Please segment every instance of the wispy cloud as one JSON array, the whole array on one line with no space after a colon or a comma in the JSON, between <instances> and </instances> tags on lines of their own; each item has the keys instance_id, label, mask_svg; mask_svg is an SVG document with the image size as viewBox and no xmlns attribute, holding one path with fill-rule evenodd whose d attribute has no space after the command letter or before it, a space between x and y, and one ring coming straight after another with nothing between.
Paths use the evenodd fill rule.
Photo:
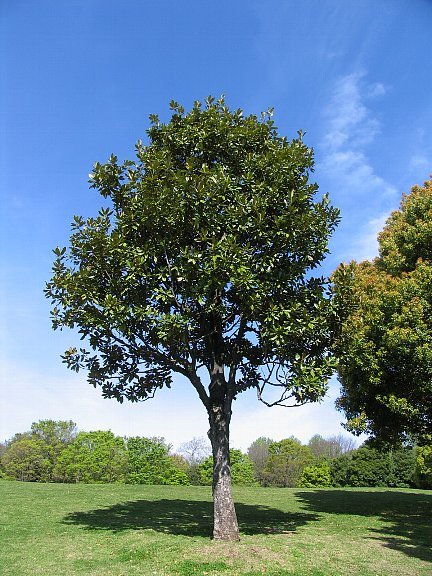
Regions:
<instances>
[{"instance_id":1,"label":"wispy cloud","mask_svg":"<svg viewBox=\"0 0 432 576\"><path fill-rule=\"evenodd\" d=\"M376 235L386 220L389 210L389 204L393 205L397 196L397 191L394 186L377 173L368 152L382 129L377 115L373 113L373 101L384 96L388 89L381 83L368 83L364 72L357 72L340 77L336 82L328 104L324 110L324 133L319 144L319 160L318 169L325 178L335 203L341 206L343 219L342 229L347 237L340 255L343 259L359 259L375 257L377 253Z\"/></svg>"},{"instance_id":2,"label":"wispy cloud","mask_svg":"<svg viewBox=\"0 0 432 576\"><path fill-rule=\"evenodd\" d=\"M378 234L383 228L391 212L389 211L376 218L369 220L362 230L362 233L353 246L356 254L356 260L360 261L371 260L377 256L379 248L377 236Z\"/></svg>"}]
</instances>

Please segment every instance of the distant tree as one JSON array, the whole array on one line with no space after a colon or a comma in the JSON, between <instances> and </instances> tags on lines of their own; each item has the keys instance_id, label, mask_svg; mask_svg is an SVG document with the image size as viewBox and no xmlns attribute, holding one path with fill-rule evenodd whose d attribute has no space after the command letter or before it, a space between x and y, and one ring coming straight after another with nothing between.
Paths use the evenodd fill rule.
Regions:
<instances>
[{"instance_id":1,"label":"distant tree","mask_svg":"<svg viewBox=\"0 0 432 576\"><path fill-rule=\"evenodd\" d=\"M127 439L127 448L128 460L126 482L133 484L151 484L184 485L189 484L189 480L186 472L178 462L169 455L169 447L165 442L163 438L132 437Z\"/></svg>"},{"instance_id":2,"label":"distant tree","mask_svg":"<svg viewBox=\"0 0 432 576\"><path fill-rule=\"evenodd\" d=\"M348 312L335 348L339 358L338 371L343 393L337 404L347 415L349 429L357 433L363 432L395 442L413 437L420 439L430 433L432 424L432 181L428 181L421 187L415 186L409 195L403 197L399 210L392 213L379 237L380 256L373 261L341 265L333 275L335 302Z\"/></svg>"},{"instance_id":3,"label":"distant tree","mask_svg":"<svg viewBox=\"0 0 432 576\"><path fill-rule=\"evenodd\" d=\"M430 436L424 440L429 440L429 443L417 447L416 452L416 458L415 481L416 485L422 488L432 489L432 436Z\"/></svg>"},{"instance_id":4,"label":"distant tree","mask_svg":"<svg viewBox=\"0 0 432 576\"><path fill-rule=\"evenodd\" d=\"M3 462L2 460L3 456L7 449L7 443L5 442L0 442L0 479L4 474L5 472Z\"/></svg>"},{"instance_id":5,"label":"distant tree","mask_svg":"<svg viewBox=\"0 0 432 576\"><path fill-rule=\"evenodd\" d=\"M320 435L316 434L308 441L308 446L316 459L325 459L330 460L338 457L345 453L352 451L355 447L355 443L354 439L341 435L324 438Z\"/></svg>"},{"instance_id":6,"label":"distant tree","mask_svg":"<svg viewBox=\"0 0 432 576\"><path fill-rule=\"evenodd\" d=\"M180 445L179 449L179 453L184 456L188 463L188 467L187 472L191 485L199 485L201 481L199 470L199 464L204 460L209 457L212 451L209 441L203 437L193 437L191 440Z\"/></svg>"},{"instance_id":7,"label":"distant tree","mask_svg":"<svg viewBox=\"0 0 432 576\"><path fill-rule=\"evenodd\" d=\"M254 474L256 479L262 484L263 478L263 471L267 463L268 458L269 454L269 446L274 442L272 439L265 437L260 437L253 442L249 447L247 453L249 457L252 461L254 466Z\"/></svg>"},{"instance_id":8,"label":"distant tree","mask_svg":"<svg viewBox=\"0 0 432 576\"><path fill-rule=\"evenodd\" d=\"M364 486L375 487L384 487L388 485L389 464L387 456L375 448L371 448L367 446L362 446L353 454L348 471L348 482L350 486L359 487Z\"/></svg>"},{"instance_id":9,"label":"distant tree","mask_svg":"<svg viewBox=\"0 0 432 576\"><path fill-rule=\"evenodd\" d=\"M168 457L172 464L173 465L177 468L187 473L189 468L189 464L187 460L180 454L176 453L173 453L168 455Z\"/></svg>"},{"instance_id":10,"label":"distant tree","mask_svg":"<svg viewBox=\"0 0 432 576\"><path fill-rule=\"evenodd\" d=\"M303 470L299 480L297 484L298 487L308 488L321 487L330 487L332 484L332 482L329 464L326 462L322 462L311 466L306 466Z\"/></svg>"},{"instance_id":11,"label":"distant tree","mask_svg":"<svg viewBox=\"0 0 432 576\"><path fill-rule=\"evenodd\" d=\"M252 486L256 484L254 476L253 464L249 457L236 449L230 449L230 456L232 480L233 485ZM203 485L212 485L213 467L213 457L211 456L201 462L198 468L200 477L200 483Z\"/></svg>"},{"instance_id":12,"label":"distant tree","mask_svg":"<svg viewBox=\"0 0 432 576\"><path fill-rule=\"evenodd\" d=\"M330 470L331 482L332 486L337 487L344 487L349 485L348 473L353 453L355 452L349 452L342 455L330 461L329 466Z\"/></svg>"},{"instance_id":13,"label":"distant tree","mask_svg":"<svg viewBox=\"0 0 432 576\"><path fill-rule=\"evenodd\" d=\"M117 437L110 431L92 431L90 432L80 432L73 441L61 452L54 470L54 476L58 481L69 482L100 483L124 482L127 462L124 438Z\"/></svg>"},{"instance_id":14,"label":"distant tree","mask_svg":"<svg viewBox=\"0 0 432 576\"><path fill-rule=\"evenodd\" d=\"M295 487L298 482L305 467L312 464L314 459L312 452L307 446L302 445L298 439L293 437L272 443L269 447L269 457L266 465L263 471L263 483L268 486L291 487Z\"/></svg>"},{"instance_id":15,"label":"distant tree","mask_svg":"<svg viewBox=\"0 0 432 576\"><path fill-rule=\"evenodd\" d=\"M179 454L183 455L186 460L191 464L199 463L209 456L211 453L211 446L209 442L206 438L202 437L195 437L191 439L191 440L181 444L178 450Z\"/></svg>"},{"instance_id":16,"label":"distant tree","mask_svg":"<svg viewBox=\"0 0 432 576\"><path fill-rule=\"evenodd\" d=\"M7 449L7 443L5 442L0 442L0 462L1 460L1 459Z\"/></svg>"},{"instance_id":17,"label":"distant tree","mask_svg":"<svg viewBox=\"0 0 432 576\"><path fill-rule=\"evenodd\" d=\"M30 431L22 433L15 434L13 438L6 443L4 450L5 453L13 454L14 465L18 466L17 458L23 458L22 466L32 468L31 480L45 482L53 480L53 470L56 464L58 458L63 449L72 441L76 434L76 425L71 421L64 421L43 420L32 423ZM30 466L28 459L32 457L35 459L34 466Z\"/></svg>"},{"instance_id":18,"label":"distant tree","mask_svg":"<svg viewBox=\"0 0 432 576\"><path fill-rule=\"evenodd\" d=\"M47 456L46 444L42 440L24 435L20 435L20 437L16 437L11 441L3 455L2 460L2 464L7 475L21 481L47 481L51 479L52 463Z\"/></svg>"},{"instance_id":19,"label":"distant tree","mask_svg":"<svg viewBox=\"0 0 432 576\"><path fill-rule=\"evenodd\" d=\"M76 437L78 432L77 430L77 426L72 420L66 421L40 420L40 421L32 423L30 433L31 435L41 439L47 444L55 447L59 446L61 450L65 446L71 443Z\"/></svg>"},{"instance_id":20,"label":"distant tree","mask_svg":"<svg viewBox=\"0 0 432 576\"><path fill-rule=\"evenodd\" d=\"M414 485L415 459L415 451L409 447L390 448L386 447L379 448L370 443L362 446L348 455L344 455L330 462L330 468L333 486L375 487L408 487Z\"/></svg>"},{"instance_id":21,"label":"distant tree","mask_svg":"<svg viewBox=\"0 0 432 576\"><path fill-rule=\"evenodd\" d=\"M179 104L172 102L173 115L166 125L152 114L147 146L139 141L136 147L137 160L119 163L114 155L104 166L97 162L90 177L92 185L110 203L94 218L74 217L70 250L57 248L52 280L47 285L46 294L52 301L53 328L76 327L82 339L88 339L90 349L69 348L63 359L71 370L87 369L89 383L102 388L103 397L140 402L152 397L159 388L171 385L173 371L184 376L194 387L208 414L213 457L214 539L238 540L238 526L232 497L229 452L229 431L233 400L246 389L254 388L260 400L270 405L300 405L321 399L335 365L330 353L335 318L325 278L311 276L328 252L328 239L339 221L339 211L331 206L327 197L317 198L317 185L308 181L313 167L313 152L302 142L302 135L291 141L278 135L269 111L259 120L255 115L244 116L241 110L230 111L222 99L207 98L205 108L197 101L187 115ZM279 399L266 400L267 388L274 384L281 393Z\"/></svg>"}]
</instances>

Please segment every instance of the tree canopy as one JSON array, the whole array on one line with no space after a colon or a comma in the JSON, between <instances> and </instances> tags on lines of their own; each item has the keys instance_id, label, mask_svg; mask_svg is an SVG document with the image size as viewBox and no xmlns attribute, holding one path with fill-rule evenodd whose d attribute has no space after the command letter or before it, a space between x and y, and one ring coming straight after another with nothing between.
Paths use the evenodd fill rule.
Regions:
<instances>
[{"instance_id":1,"label":"tree canopy","mask_svg":"<svg viewBox=\"0 0 432 576\"><path fill-rule=\"evenodd\" d=\"M366 432L382 438L393 439L426 436L432 429L432 182L428 180L423 187L415 186L410 194L403 197L400 208L391 215L379 237L379 256L375 260L340 266L333 276L336 301L348 312L335 349L339 359L339 377L342 384L342 394L338 403L348 416L348 428L355 432Z\"/></svg>"},{"instance_id":2,"label":"tree canopy","mask_svg":"<svg viewBox=\"0 0 432 576\"><path fill-rule=\"evenodd\" d=\"M191 382L208 413L214 461L215 537L239 537L234 509L227 501L219 507L217 494L230 495L229 428L232 401L244 390L254 388L259 399L269 405L296 405L321 399L334 366L329 350L332 339L334 316L325 278L312 275L328 251L328 239L338 222L339 212L331 206L327 196L317 198L318 186L308 180L313 167L313 152L303 142L301 134L291 141L278 135L270 111L260 118L229 110L223 99L208 98L204 107L197 101L189 113L173 101L170 122L162 123L152 114L147 143L137 142L135 159L120 163L114 154L106 164L96 163L90 177L91 184L109 203L94 217L75 216L69 248L57 248L52 280L47 285L46 294L52 301L53 328L76 328L89 347L68 349L63 359L72 370L87 369L89 383L101 387L103 397L139 401L151 398L158 389L173 384L173 373L181 374ZM279 394L265 394L273 386Z\"/></svg>"}]
</instances>

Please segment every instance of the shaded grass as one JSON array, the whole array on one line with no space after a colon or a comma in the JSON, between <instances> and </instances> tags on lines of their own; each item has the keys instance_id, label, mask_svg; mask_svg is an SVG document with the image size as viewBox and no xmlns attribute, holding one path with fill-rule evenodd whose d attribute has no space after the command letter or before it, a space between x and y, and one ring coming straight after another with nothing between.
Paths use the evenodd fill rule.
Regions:
<instances>
[{"instance_id":1,"label":"shaded grass","mask_svg":"<svg viewBox=\"0 0 432 576\"><path fill-rule=\"evenodd\" d=\"M99 575L187 576L192 575L295 576L424 576L432 574L432 493L423 491L378 489L336 489L314 490L239 488L234 492L242 539L240 543L211 542L212 512L211 493L208 487L31 484L0 481L0 573L4 576Z\"/></svg>"}]
</instances>

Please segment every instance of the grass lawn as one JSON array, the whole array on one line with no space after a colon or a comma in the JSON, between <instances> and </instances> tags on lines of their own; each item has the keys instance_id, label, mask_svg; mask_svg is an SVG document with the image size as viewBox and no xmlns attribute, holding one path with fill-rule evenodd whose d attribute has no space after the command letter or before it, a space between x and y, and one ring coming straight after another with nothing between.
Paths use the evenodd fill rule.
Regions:
<instances>
[{"instance_id":1,"label":"grass lawn","mask_svg":"<svg viewBox=\"0 0 432 576\"><path fill-rule=\"evenodd\" d=\"M240 543L211 542L212 510L211 493L208 487L37 484L0 481L0 575L5 576L65 576L82 574L96 576L203 576L235 575L250 576L351 576L432 576L432 492L413 490L371 489L282 489L236 488L235 497L242 538Z\"/></svg>"}]
</instances>

